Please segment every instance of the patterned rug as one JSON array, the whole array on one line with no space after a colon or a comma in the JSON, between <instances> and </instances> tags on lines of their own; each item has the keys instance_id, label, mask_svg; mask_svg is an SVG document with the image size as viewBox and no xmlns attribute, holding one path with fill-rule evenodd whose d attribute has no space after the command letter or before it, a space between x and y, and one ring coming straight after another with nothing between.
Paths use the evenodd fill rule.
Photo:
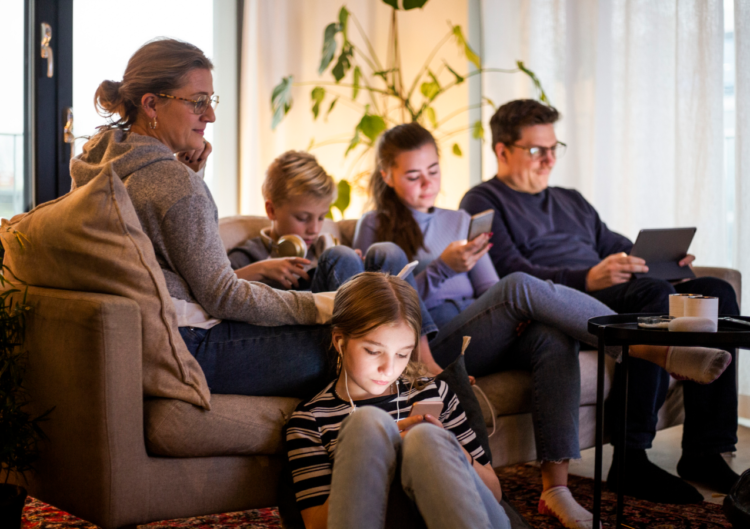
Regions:
<instances>
[{"instance_id":1,"label":"patterned rug","mask_svg":"<svg viewBox=\"0 0 750 529\"><path fill-rule=\"evenodd\" d=\"M628 497L625 508L626 524L634 529L732 529L727 521L720 505L705 502L694 505L668 505L656 504ZM517 509L535 529L558 529L563 527L553 519L538 514L536 508L541 488L541 480L538 468L530 465L517 465L502 469L498 472L504 492ZM281 522L276 509L262 509L153 523L139 527L145 529L173 529L177 528L208 529L281 529ZM91 524L30 497L25 507L22 529L99 529ZM593 502L593 480L571 475L569 484L574 495L584 507L591 509ZM603 525L612 528L615 524L616 495L603 491Z\"/></svg>"}]
</instances>

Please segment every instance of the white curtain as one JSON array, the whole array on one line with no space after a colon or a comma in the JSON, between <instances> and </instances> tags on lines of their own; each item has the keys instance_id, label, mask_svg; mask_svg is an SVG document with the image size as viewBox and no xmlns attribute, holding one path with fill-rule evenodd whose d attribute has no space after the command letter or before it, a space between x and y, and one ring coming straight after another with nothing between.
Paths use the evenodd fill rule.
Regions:
<instances>
[{"instance_id":1,"label":"white curtain","mask_svg":"<svg viewBox=\"0 0 750 529\"><path fill-rule=\"evenodd\" d=\"M559 139L568 143L568 151L553 173L551 184L578 189L591 201L611 228L634 239L640 228L696 225L698 229L692 248L701 265L729 265L723 187L723 132L722 111L723 8L720 0L484 0L482 5L484 26L484 62L508 65L518 58L538 74L553 103L564 115L557 129ZM511 99L534 96L532 85L521 76L514 85L487 77L483 93L499 104ZM491 178L497 169L489 144L484 150L484 179ZM485 112L486 122L492 111Z\"/></svg>"},{"instance_id":2,"label":"white curtain","mask_svg":"<svg viewBox=\"0 0 750 529\"><path fill-rule=\"evenodd\" d=\"M264 215L260 187L266 168L274 158L289 149L306 150L311 140L329 142L325 146L311 150L320 162L335 179L347 178L372 169L372 157L366 157L353 169L354 154L345 159L344 153L362 112L367 94L358 96L359 107L347 106L343 99L339 100L336 109L327 120L322 116L312 121L310 93L314 84L293 88L293 108L276 130L271 130L271 92L284 76L293 75L295 81L332 81L330 74L318 75L324 30L328 24L337 20L339 9L344 4L362 25L382 61L386 57L391 9L380 0L354 0L335 2L331 0L245 0L241 72L240 213ZM466 32L468 16L467 0L430 0L424 8L399 13L399 35L403 70L408 81L420 68L431 49L450 29L447 23L460 24ZM456 208L469 183L469 156L455 157L448 148L441 159L444 181L440 205ZM438 99L436 107L438 118L468 104L467 82ZM467 72L466 60L453 43L448 43L435 59L438 66L444 57L460 71ZM359 218L364 207L365 195L356 193L346 217ZM356 46L365 46L351 22L348 36ZM469 132L455 138L464 153L468 153ZM468 126L468 113L453 120L455 127ZM320 113L325 114L330 100L326 100ZM326 87L330 92L338 89ZM350 75L344 82L351 82Z\"/></svg>"}]
</instances>

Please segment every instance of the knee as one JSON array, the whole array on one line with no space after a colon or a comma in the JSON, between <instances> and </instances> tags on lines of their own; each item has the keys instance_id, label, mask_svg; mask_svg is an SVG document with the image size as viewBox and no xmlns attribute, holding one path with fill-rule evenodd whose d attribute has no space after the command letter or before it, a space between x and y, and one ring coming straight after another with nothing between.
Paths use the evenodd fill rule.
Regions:
<instances>
[{"instance_id":1,"label":"knee","mask_svg":"<svg viewBox=\"0 0 750 529\"><path fill-rule=\"evenodd\" d=\"M713 277L704 277L698 279L693 282L696 286L696 293L706 296L711 296L719 298L720 304L732 303L736 303L736 293L733 286L725 280Z\"/></svg>"},{"instance_id":2,"label":"knee","mask_svg":"<svg viewBox=\"0 0 750 529\"><path fill-rule=\"evenodd\" d=\"M444 429L429 423L421 423L411 428L404 438L402 451L403 465L411 464L416 465L427 463L435 458L435 454L452 441L457 442L452 434Z\"/></svg>"},{"instance_id":3,"label":"knee","mask_svg":"<svg viewBox=\"0 0 750 529\"><path fill-rule=\"evenodd\" d=\"M326 250L318 259L318 266L323 266L327 265L330 266L339 264L343 261L360 262L360 258L353 249L346 246L338 245L339 246L334 246Z\"/></svg>"},{"instance_id":4,"label":"knee","mask_svg":"<svg viewBox=\"0 0 750 529\"><path fill-rule=\"evenodd\" d=\"M398 436L398 429L393 418L386 412L378 408L372 406L358 407L350 416L346 418L342 424L341 431L342 436L346 432L358 431L359 432L372 433L376 431L386 431L393 430Z\"/></svg>"},{"instance_id":5,"label":"knee","mask_svg":"<svg viewBox=\"0 0 750 529\"><path fill-rule=\"evenodd\" d=\"M397 244L390 242L379 242L370 246L365 256L365 263L381 264L387 263L392 266L401 268L407 264L407 258L405 253Z\"/></svg>"}]
</instances>

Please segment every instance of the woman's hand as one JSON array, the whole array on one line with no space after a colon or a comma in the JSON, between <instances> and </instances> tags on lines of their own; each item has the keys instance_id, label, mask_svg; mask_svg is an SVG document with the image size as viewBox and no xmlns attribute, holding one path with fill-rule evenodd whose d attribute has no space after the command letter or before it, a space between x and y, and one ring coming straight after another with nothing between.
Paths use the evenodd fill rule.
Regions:
<instances>
[{"instance_id":1,"label":"woman's hand","mask_svg":"<svg viewBox=\"0 0 750 529\"><path fill-rule=\"evenodd\" d=\"M236 271L237 276L241 279L252 281L273 282L279 285L281 289L288 289L299 286L299 277L309 281L310 279L309 275L304 271L303 267L310 264L310 261L303 258L294 257L290 258L280 258L268 259L251 264Z\"/></svg>"},{"instance_id":2,"label":"woman's hand","mask_svg":"<svg viewBox=\"0 0 750 529\"><path fill-rule=\"evenodd\" d=\"M476 237L471 241L455 241L449 244L443 252L440 257L451 269L458 273L468 272L473 268L479 259L487 253L492 246L489 242L491 233L485 233Z\"/></svg>"},{"instance_id":3,"label":"woman's hand","mask_svg":"<svg viewBox=\"0 0 750 529\"><path fill-rule=\"evenodd\" d=\"M212 147L210 143L204 140L203 149L199 149L195 150L182 152L177 154L177 159L192 169L196 173L204 167L208 158L212 151Z\"/></svg>"}]
</instances>

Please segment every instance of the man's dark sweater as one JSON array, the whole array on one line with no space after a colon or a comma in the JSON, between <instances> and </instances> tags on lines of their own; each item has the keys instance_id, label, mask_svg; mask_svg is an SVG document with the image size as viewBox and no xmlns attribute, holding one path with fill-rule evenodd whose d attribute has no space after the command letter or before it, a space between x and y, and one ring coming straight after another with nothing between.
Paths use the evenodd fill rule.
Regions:
<instances>
[{"instance_id":1,"label":"man's dark sweater","mask_svg":"<svg viewBox=\"0 0 750 529\"><path fill-rule=\"evenodd\" d=\"M495 177L469 190L461 201L460 207L472 215L488 209L495 210L493 223L490 256L500 277L518 271L584 291L588 270L610 254L630 251L633 243L625 237L609 230L599 217L595 209L576 190L554 187L549 187L536 195L515 191Z\"/></svg>"}]
</instances>

